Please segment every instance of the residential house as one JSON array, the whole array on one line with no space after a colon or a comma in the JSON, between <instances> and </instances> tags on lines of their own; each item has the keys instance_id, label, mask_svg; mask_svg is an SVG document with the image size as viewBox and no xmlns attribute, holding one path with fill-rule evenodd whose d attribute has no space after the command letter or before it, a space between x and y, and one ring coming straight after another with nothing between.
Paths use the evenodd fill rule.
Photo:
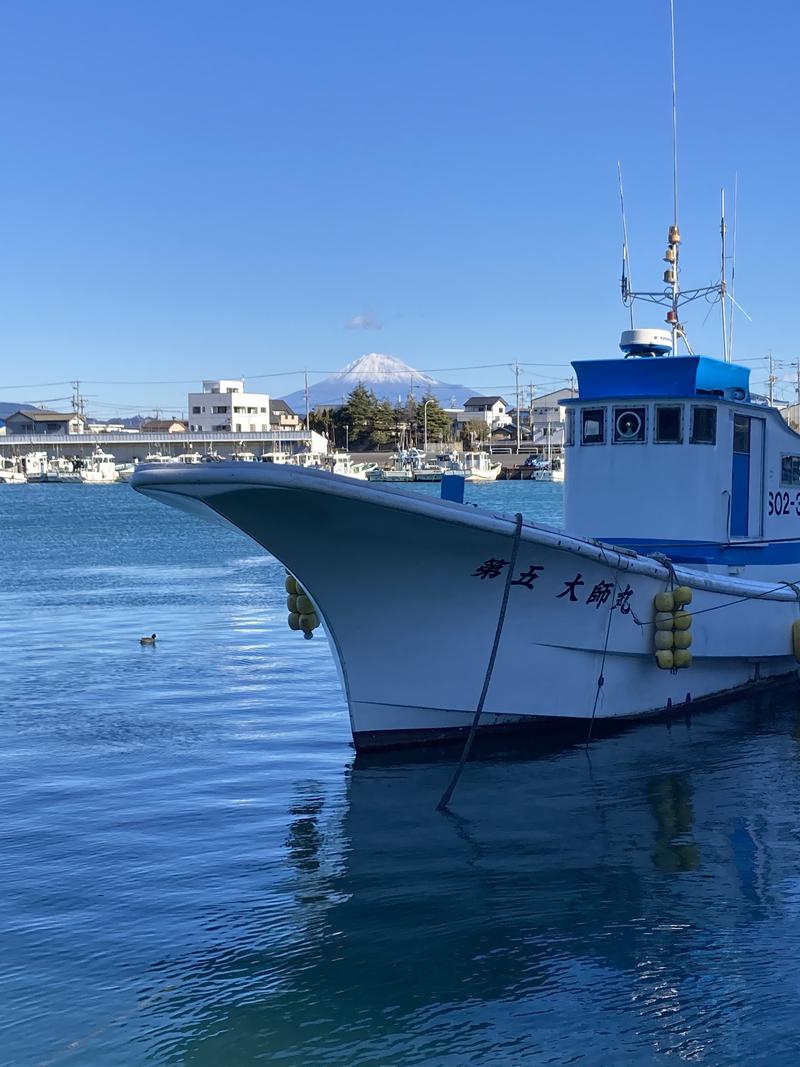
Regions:
<instances>
[{"instance_id":1,"label":"residential house","mask_svg":"<svg viewBox=\"0 0 800 1067\"><path fill-rule=\"evenodd\" d=\"M473 396L465 402L463 411L456 413L456 424L462 424L477 421L484 422L492 430L508 424L511 420L507 412L508 405L502 396Z\"/></svg>"},{"instance_id":2,"label":"residential house","mask_svg":"<svg viewBox=\"0 0 800 1067\"><path fill-rule=\"evenodd\" d=\"M17 411L5 416L6 433L21 435L59 435L80 434L86 432L86 418L74 412L62 413L40 409L28 409Z\"/></svg>"},{"instance_id":3,"label":"residential house","mask_svg":"<svg viewBox=\"0 0 800 1067\"><path fill-rule=\"evenodd\" d=\"M187 424L177 419L160 419L154 418L144 420L140 425L140 431L143 433L183 433L187 432Z\"/></svg>"},{"instance_id":4,"label":"residential house","mask_svg":"<svg viewBox=\"0 0 800 1067\"><path fill-rule=\"evenodd\" d=\"M272 399L269 404L270 412L270 421L273 429L278 430L286 429L291 430L302 429L303 421L300 416L296 414L284 400Z\"/></svg>"}]
</instances>

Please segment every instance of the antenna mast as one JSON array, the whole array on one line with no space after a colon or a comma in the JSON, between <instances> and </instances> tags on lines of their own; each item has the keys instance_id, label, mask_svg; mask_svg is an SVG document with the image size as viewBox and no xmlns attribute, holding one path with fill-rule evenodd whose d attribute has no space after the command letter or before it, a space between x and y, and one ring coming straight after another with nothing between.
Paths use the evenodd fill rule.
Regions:
<instances>
[{"instance_id":1,"label":"antenna mast","mask_svg":"<svg viewBox=\"0 0 800 1067\"><path fill-rule=\"evenodd\" d=\"M672 106L673 190L673 219L668 232L668 246L663 257L666 265L663 275L665 288L659 291L635 292L631 288L629 275L626 271L627 253L623 249L623 302L629 307L638 299L666 308L666 322L671 331L672 355L678 355L678 340L682 340L689 354L694 354L679 318L679 311L682 306L702 298L708 300L715 295L721 296L724 305L726 286L724 262L725 254L723 248L723 277L720 283L693 289L681 290L679 278L679 261L681 238L679 223L677 126L677 88L676 65L675 0L670 0ZM627 237L623 214L623 232L627 246ZM730 345L727 341L728 357L730 360ZM620 194L622 194L620 170Z\"/></svg>"},{"instance_id":2,"label":"antenna mast","mask_svg":"<svg viewBox=\"0 0 800 1067\"><path fill-rule=\"evenodd\" d=\"M736 239L737 235L738 182L738 173L736 171L734 185L733 222L732 249L731 284L728 337L728 361L732 361L735 296Z\"/></svg>"},{"instance_id":3,"label":"antenna mast","mask_svg":"<svg viewBox=\"0 0 800 1067\"><path fill-rule=\"evenodd\" d=\"M673 170L673 223L669 230L668 239L669 243L665 259L668 265L663 277L672 290L672 310L666 317L672 328L673 355L677 355L678 337L681 330L678 314L679 306L679 254L680 234L678 220L678 168L677 145L677 105L676 82L676 54L674 0L670 0L671 32L672 114Z\"/></svg>"},{"instance_id":4,"label":"antenna mast","mask_svg":"<svg viewBox=\"0 0 800 1067\"><path fill-rule=\"evenodd\" d=\"M721 270L720 293L723 359L730 362L730 355L728 349L726 322L726 306L725 302L726 294L726 231L725 208L725 191L723 186L721 190L721 221L720 225L721 247Z\"/></svg>"},{"instance_id":5,"label":"antenna mast","mask_svg":"<svg viewBox=\"0 0 800 1067\"><path fill-rule=\"evenodd\" d=\"M631 329L635 329L634 318L632 288L632 277L629 254L627 226L624 202L624 194L621 164L618 160L618 178L623 236L623 257L621 283L621 288L623 303L629 308Z\"/></svg>"}]
</instances>

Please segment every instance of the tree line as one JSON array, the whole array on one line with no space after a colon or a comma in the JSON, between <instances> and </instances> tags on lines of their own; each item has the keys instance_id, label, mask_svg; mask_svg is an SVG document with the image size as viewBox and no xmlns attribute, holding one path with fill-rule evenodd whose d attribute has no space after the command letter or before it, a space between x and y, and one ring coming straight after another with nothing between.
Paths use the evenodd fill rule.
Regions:
<instances>
[{"instance_id":1,"label":"tree line","mask_svg":"<svg viewBox=\"0 0 800 1067\"><path fill-rule=\"evenodd\" d=\"M392 404L387 400L379 400L373 391L360 384L350 393L344 405L317 409L309 415L310 428L326 436L336 447L367 451L416 446L423 446L426 425L428 442L447 443L453 440L452 420L433 395L425 395L420 401L410 395L405 404Z\"/></svg>"}]
</instances>

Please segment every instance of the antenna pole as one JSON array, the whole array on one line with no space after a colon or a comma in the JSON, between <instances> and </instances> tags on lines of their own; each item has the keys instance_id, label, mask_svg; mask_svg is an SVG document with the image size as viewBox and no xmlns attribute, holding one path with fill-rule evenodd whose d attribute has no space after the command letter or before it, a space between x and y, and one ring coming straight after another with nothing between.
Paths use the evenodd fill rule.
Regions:
<instances>
[{"instance_id":1,"label":"antenna pole","mask_svg":"<svg viewBox=\"0 0 800 1067\"><path fill-rule=\"evenodd\" d=\"M623 236L623 257L621 286L623 303L628 303L629 308L631 329L634 329L634 319L633 300L629 298L633 288L628 243L628 238L624 199L624 194L621 164L618 160L618 178Z\"/></svg>"},{"instance_id":2,"label":"antenna pole","mask_svg":"<svg viewBox=\"0 0 800 1067\"><path fill-rule=\"evenodd\" d=\"M728 341L728 361L732 361L734 322L735 292L736 241L737 235L738 182L738 172L736 172L734 186L733 220L732 251L731 286L729 318Z\"/></svg>"},{"instance_id":3,"label":"antenna pole","mask_svg":"<svg viewBox=\"0 0 800 1067\"><path fill-rule=\"evenodd\" d=\"M673 152L673 224L669 227L668 248L664 258L668 265L664 275L664 280L671 289L671 308L667 314L667 321L672 331L672 354L676 357L679 337L684 335L679 319L679 248L681 239L678 221L678 169L677 144L676 56L674 0L670 0L671 33L672 85L672 130Z\"/></svg>"},{"instance_id":4,"label":"antenna pole","mask_svg":"<svg viewBox=\"0 0 800 1067\"><path fill-rule=\"evenodd\" d=\"M725 361L730 361L728 349L726 323L726 233L725 208L725 189L721 188L721 221L720 225L721 245L721 273L720 292L722 335L722 345L723 357Z\"/></svg>"},{"instance_id":5,"label":"antenna pole","mask_svg":"<svg viewBox=\"0 0 800 1067\"><path fill-rule=\"evenodd\" d=\"M675 33L674 0L670 0L671 24L672 68L672 129L673 151L673 205L674 225L678 227L678 169L677 146L677 112L676 89L676 56Z\"/></svg>"}]
</instances>

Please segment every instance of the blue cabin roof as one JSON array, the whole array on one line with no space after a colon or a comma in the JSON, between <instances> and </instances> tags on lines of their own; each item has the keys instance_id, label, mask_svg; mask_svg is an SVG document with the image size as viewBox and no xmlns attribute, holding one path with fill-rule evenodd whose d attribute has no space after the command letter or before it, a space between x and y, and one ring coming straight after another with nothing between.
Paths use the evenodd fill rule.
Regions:
<instances>
[{"instance_id":1,"label":"blue cabin roof","mask_svg":"<svg viewBox=\"0 0 800 1067\"><path fill-rule=\"evenodd\" d=\"M750 371L747 367L736 365L705 356L664 356L660 357L574 361L572 365L577 374L579 399L583 401L595 398L661 396L675 397L705 395L716 396L727 400L746 401L750 400L749 385Z\"/></svg>"}]
</instances>

